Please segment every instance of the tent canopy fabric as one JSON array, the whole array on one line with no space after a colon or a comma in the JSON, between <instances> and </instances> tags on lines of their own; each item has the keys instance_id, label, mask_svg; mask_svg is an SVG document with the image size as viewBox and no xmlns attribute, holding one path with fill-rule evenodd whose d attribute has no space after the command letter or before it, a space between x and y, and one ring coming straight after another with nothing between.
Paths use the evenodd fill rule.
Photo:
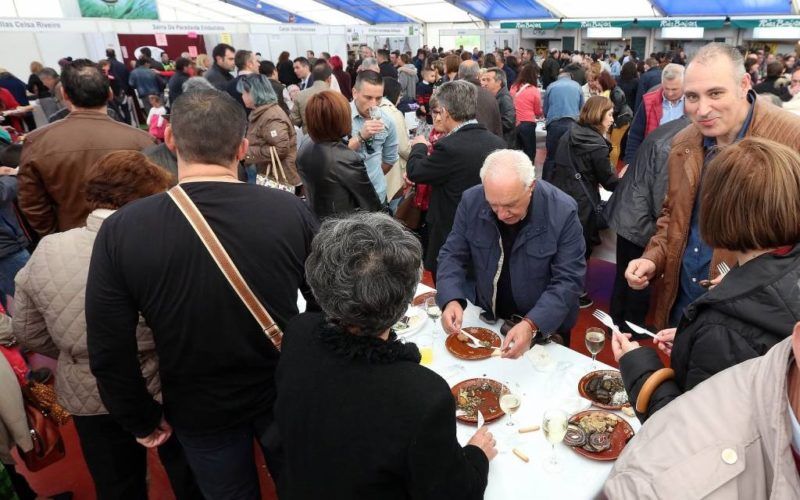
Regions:
<instances>
[{"instance_id":1,"label":"tent canopy fabric","mask_svg":"<svg viewBox=\"0 0 800 500\"><path fill-rule=\"evenodd\" d=\"M457 23L571 18L575 19L695 16L767 16L799 14L800 0L608 0L601 2L590 0L158 0L161 17L191 20L210 19L246 22L314 23L336 25L421 23Z\"/></svg>"}]
</instances>

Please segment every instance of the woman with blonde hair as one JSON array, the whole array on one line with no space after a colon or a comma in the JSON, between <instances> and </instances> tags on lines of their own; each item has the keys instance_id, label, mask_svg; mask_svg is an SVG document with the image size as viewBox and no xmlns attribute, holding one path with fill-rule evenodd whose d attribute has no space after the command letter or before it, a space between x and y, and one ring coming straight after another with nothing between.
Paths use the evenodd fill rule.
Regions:
<instances>
[{"instance_id":1,"label":"woman with blonde hair","mask_svg":"<svg viewBox=\"0 0 800 500\"><path fill-rule=\"evenodd\" d=\"M208 70L212 64L212 63L208 55L204 53L197 55L195 62L195 76L203 76Z\"/></svg>"},{"instance_id":2,"label":"woman with blonde hair","mask_svg":"<svg viewBox=\"0 0 800 500\"><path fill-rule=\"evenodd\" d=\"M602 206L598 185L602 185L607 191L613 191L618 184L619 180L609 159L611 145L607 138L610 129L614 122L614 105L607 97L594 96L588 99L581 110L579 120L560 139L555 157L555 165L550 182L574 198L578 204L578 213L583 229L586 246L586 260L590 257L593 247L600 243L599 231L603 228L598 216ZM581 298L581 307L589 307L592 303L585 291Z\"/></svg>"}]
</instances>

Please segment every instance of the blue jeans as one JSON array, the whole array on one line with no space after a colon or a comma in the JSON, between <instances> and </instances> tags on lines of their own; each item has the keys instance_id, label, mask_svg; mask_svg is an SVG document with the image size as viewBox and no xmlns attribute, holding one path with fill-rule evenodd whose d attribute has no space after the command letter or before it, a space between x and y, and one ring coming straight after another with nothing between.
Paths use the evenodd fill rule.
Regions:
<instances>
[{"instance_id":1,"label":"blue jeans","mask_svg":"<svg viewBox=\"0 0 800 500\"><path fill-rule=\"evenodd\" d=\"M255 440L259 443L272 478L280 492L279 479L283 458L278 442L277 429L268 418L263 417L237 427L207 435L199 435L187 434L179 429L174 430L180 442L201 491L207 499L220 500L259 500L261 496L253 446Z\"/></svg>"},{"instance_id":2,"label":"blue jeans","mask_svg":"<svg viewBox=\"0 0 800 500\"><path fill-rule=\"evenodd\" d=\"M575 121L568 117L554 120L547 125L546 146L547 153L542 172L541 179L550 182L552 178L553 172L555 165L555 157L558 145L561 138L571 127Z\"/></svg>"},{"instance_id":3,"label":"blue jeans","mask_svg":"<svg viewBox=\"0 0 800 500\"><path fill-rule=\"evenodd\" d=\"M30 258L30 254L25 248L9 255L0 258L0 300L5 307L6 303L6 296L14 296L15 290L14 280L16 275L25 265Z\"/></svg>"}]
</instances>

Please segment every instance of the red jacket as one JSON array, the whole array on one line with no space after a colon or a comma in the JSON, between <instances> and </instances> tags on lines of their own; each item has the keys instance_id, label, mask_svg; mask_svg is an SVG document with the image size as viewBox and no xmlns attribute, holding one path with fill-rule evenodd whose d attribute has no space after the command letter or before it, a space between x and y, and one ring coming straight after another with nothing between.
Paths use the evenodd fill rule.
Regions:
<instances>
[{"instance_id":1,"label":"red jacket","mask_svg":"<svg viewBox=\"0 0 800 500\"><path fill-rule=\"evenodd\" d=\"M651 132L657 128L663 115L663 110L662 106L663 100L663 93L660 87L659 87L654 90L645 94L642 99L642 106L644 107L646 120L646 124L644 136L646 137Z\"/></svg>"}]
</instances>

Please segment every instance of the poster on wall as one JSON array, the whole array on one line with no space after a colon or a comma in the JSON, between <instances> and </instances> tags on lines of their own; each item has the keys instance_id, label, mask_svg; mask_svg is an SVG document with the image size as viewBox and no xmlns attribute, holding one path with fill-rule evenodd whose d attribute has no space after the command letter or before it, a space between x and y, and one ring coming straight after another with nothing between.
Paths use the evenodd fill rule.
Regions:
<instances>
[{"instance_id":1,"label":"poster on wall","mask_svg":"<svg viewBox=\"0 0 800 500\"><path fill-rule=\"evenodd\" d=\"M94 17L118 19L143 19L158 20L157 0L78 0L82 17Z\"/></svg>"}]
</instances>

